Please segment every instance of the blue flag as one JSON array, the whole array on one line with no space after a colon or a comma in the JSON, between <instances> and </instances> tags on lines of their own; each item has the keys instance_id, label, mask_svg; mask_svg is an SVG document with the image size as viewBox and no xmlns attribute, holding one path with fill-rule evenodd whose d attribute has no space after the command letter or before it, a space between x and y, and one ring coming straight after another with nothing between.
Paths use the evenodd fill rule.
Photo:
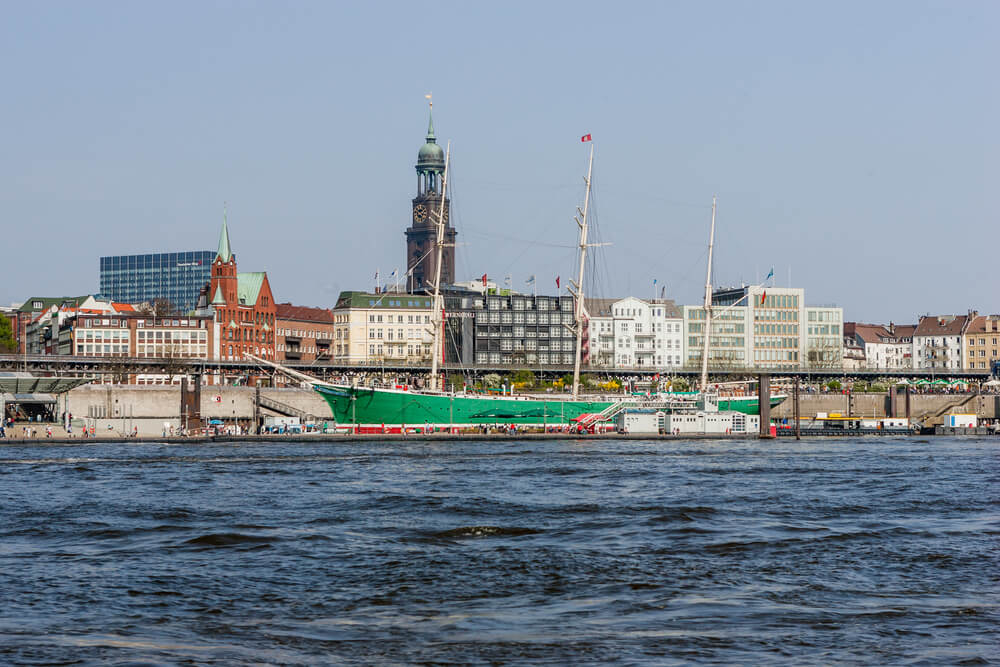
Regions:
<instances>
[{"instance_id":1,"label":"blue flag","mask_svg":"<svg viewBox=\"0 0 1000 667\"><path fill-rule=\"evenodd\" d=\"M770 279L773 277L774 273L774 269L772 266L771 269L769 273L765 279L765 281Z\"/></svg>"}]
</instances>

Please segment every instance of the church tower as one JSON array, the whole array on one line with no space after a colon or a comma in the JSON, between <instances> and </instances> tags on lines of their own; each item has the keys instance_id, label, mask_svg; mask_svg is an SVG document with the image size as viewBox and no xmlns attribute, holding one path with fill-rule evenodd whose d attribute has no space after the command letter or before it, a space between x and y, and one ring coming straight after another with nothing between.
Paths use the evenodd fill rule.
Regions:
<instances>
[{"instance_id":1,"label":"church tower","mask_svg":"<svg viewBox=\"0 0 1000 667\"><path fill-rule=\"evenodd\" d=\"M416 165L417 179L417 193L412 202L412 225L406 230L407 250L407 291L419 292L432 286L436 269L436 217L441 210L442 192L442 179L445 167L445 153L437 143L434 133L431 102L431 111L425 144L420 148ZM455 240L457 233L450 223L450 201L445 197L444 208L445 233L444 238L445 246L442 251L441 285L455 283Z\"/></svg>"},{"instance_id":2,"label":"church tower","mask_svg":"<svg viewBox=\"0 0 1000 667\"><path fill-rule=\"evenodd\" d=\"M237 302L238 284L236 260L231 250L225 213L224 216L217 254L212 264L209 297L213 305Z\"/></svg>"}]
</instances>

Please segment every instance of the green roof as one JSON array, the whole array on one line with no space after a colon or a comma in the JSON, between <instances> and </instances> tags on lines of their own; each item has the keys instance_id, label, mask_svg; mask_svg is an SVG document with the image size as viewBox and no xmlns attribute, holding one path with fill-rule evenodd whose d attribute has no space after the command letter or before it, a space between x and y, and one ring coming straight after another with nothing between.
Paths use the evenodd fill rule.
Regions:
<instances>
[{"instance_id":1,"label":"green roof","mask_svg":"<svg viewBox=\"0 0 1000 667\"><path fill-rule=\"evenodd\" d=\"M225 306L226 302L221 292L221 285L217 285L217 288L214 295L211 305L221 305Z\"/></svg>"},{"instance_id":2,"label":"green roof","mask_svg":"<svg viewBox=\"0 0 1000 667\"><path fill-rule=\"evenodd\" d=\"M405 293L386 293L376 294L360 291L343 291L339 296L335 308L418 308L427 309L431 307L432 297Z\"/></svg>"},{"instance_id":3,"label":"green roof","mask_svg":"<svg viewBox=\"0 0 1000 667\"><path fill-rule=\"evenodd\" d=\"M238 287L238 299L240 304L247 305L252 305L256 304L264 280L266 276L266 272L237 273Z\"/></svg>"},{"instance_id":4,"label":"green roof","mask_svg":"<svg viewBox=\"0 0 1000 667\"><path fill-rule=\"evenodd\" d=\"M92 295L85 295L76 297L34 297L27 299L17 311L26 313L47 310L53 306L62 306L63 304L74 305L81 303L88 299ZM34 308L34 302L42 302L42 308Z\"/></svg>"}]
</instances>

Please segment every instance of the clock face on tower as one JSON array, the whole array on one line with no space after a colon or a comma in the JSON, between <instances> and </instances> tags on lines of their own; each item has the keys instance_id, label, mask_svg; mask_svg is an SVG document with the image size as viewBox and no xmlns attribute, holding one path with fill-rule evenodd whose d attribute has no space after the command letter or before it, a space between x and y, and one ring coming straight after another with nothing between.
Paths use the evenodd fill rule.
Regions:
<instances>
[{"instance_id":1,"label":"clock face on tower","mask_svg":"<svg viewBox=\"0 0 1000 667\"><path fill-rule=\"evenodd\" d=\"M421 204L416 204L413 209L413 220L418 223L423 222L427 219L427 209L425 205Z\"/></svg>"}]
</instances>

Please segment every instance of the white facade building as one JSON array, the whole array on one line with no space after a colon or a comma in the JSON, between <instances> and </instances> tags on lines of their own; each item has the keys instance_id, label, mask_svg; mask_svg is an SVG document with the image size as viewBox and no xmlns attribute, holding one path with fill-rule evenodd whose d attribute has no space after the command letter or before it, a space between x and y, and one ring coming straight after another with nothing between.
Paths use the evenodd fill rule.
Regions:
<instances>
[{"instance_id":1,"label":"white facade building","mask_svg":"<svg viewBox=\"0 0 1000 667\"><path fill-rule=\"evenodd\" d=\"M591 366L626 369L633 368L677 369L683 365L683 338L681 313L671 300L658 300L646 301L632 296L615 301L594 299L587 300L588 320L588 359Z\"/></svg>"}]
</instances>

